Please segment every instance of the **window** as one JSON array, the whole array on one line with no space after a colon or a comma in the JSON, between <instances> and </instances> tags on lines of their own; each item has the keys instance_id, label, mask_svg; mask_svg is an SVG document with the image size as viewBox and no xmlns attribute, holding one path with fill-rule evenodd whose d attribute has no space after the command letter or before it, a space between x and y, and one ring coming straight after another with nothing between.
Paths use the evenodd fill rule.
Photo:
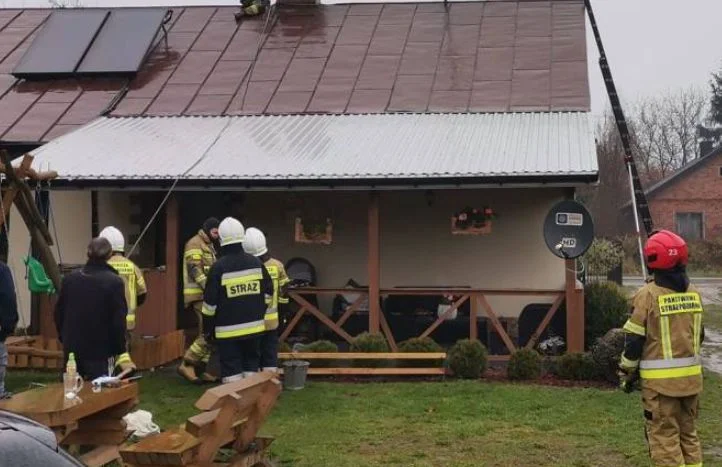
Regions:
<instances>
[{"instance_id":1,"label":"window","mask_svg":"<svg viewBox=\"0 0 722 467\"><path fill-rule=\"evenodd\" d=\"M685 213L676 213L675 217L676 223L676 229L678 234L688 241L695 240L699 240L704 238L704 231L703 214L696 212L687 212Z\"/></svg>"},{"instance_id":2,"label":"window","mask_svg":"<svg viewBox=\"0 0 722 467\"><path fill-rule=\"evenodd\" d=\"M719 174L721 178L722 176L722 166L720 166L719 169Z\"/></svg>"}]
</instances>

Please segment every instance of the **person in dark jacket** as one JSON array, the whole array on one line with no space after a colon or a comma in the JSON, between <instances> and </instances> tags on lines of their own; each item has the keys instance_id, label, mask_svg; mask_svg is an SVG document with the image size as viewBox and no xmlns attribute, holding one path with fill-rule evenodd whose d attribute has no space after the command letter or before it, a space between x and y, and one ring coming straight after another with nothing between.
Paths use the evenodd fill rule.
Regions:
<instances>
[{"instance_id":1,"label":"person in dark jacket","mask_svg":"<svg viewBox=\"0 0 722 467\"><path fill-rule=\"evenodd\" d=\"M18 320L18 316L16 296L13 279L9 268L4 261L0 261L0 399L9 398L11 394L5 390L4 382L8 358L7 348L5 344L6 338L14 333Z\"/></svg>"},{"instance_id":2,"label":"person in dark jacket","mask_svg":"<svg viewBox=\"0 0 722 467\"><path fill-rule=\"evenodd\" d=\"M243 226L237 219L228 217L221 222L219 228L222 257L214 263L209 272L202 305L203 329L208 340L215 343L218 349L222 382L226 383L238 380L258 372L260 363L260 338L265 331L265 323L264 318L267 306L273 296L273 282L267 270L258 258L244 252L242 245L245 233Z\"/></svg>"},{"instance_id":3,"label":"person in dark jacket","mask_svg":"<svg viewBox=\"0 0 722 467\"><path fill-rule=\"evenodd\" d=\"M112 247L106 238L94 238L89 244L87 252L88 260L83 268L64 277L55 312L55 325L67 360L69 353L74 353L79 374L86 380L91 380L108 374L108 358L124 353L127 306L123 281L116 271L107 262L112 254Z\"/></svg>"}]
</instances>

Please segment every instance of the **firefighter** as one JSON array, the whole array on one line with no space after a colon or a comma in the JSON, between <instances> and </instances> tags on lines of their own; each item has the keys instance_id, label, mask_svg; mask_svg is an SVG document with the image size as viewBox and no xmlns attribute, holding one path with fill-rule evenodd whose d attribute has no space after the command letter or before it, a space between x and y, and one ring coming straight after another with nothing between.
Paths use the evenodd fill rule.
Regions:
<instances>
[{"instance_id":1,"label":"firefighter","mask_svg":"<svg viewBox=\"0 0 722 467\"><path fill-rule=\"evenodd\" d=\"M261 354L260 367L262 371L277 372L277 366L279 307L288 303L289 301L286 295L286 287L290 281L282 263L269 255L265 236L260 230L252 227L246 230L243 248L245 252L260 259L263 263L273 282L273 295L267 306L265 317L265 330L260 340L260 348Z\"/></svg>"},{"instance_id":2,"label":"firefighter","mask_svg":"<svg viewBox=\"0 0 722 467\"><path fill-rule=\"evenodd\" d=\"M186 352L182 362L178 369L178 373L189 381L197 384L206 382L211 383L218 379L205 371L211 354L211 347L205 338L202 315L203 294L206 286L208 272L216 260L216 249L214 245L218 238L219 219L211 217L204 222L202 228L185 244L183 277L184 283L184 304L187 309L192 309L195 313L198 321L199 331L198 336Z\"/></svg>"},{"instance_id":3,"label":"firefighter","mask_svg":"<svg viewBox=\"0 0 722 467\"><path fill-rule=\"evenodd\" d=\"M227 217L220 223L219 232L222 255L210 270L207 285L204 293L203 314L203 327L207 338L215 343L219 353L222 383L235 381L259 371L260 360L259 338L265 330L264 318L267 300L271 299L273 292L273 285L270 275L259 259L244 252L242 245L244 238L244 228L237 219Z\"/></svg>"},{"instance_id":4,"label":"firefighter","mask_svg":"<svg viewBox=\"0 0 722 467\"><path fill-rule=\"evenodd\" d=\"M107 263L116 270L124 282L126 300L128 307L126 318L126 351L116 357L116 366L123 377L131 375L137 368L131 358L130 353L131 334L136 324L135 310L144 303L147 296L146 284L142 272L134 262L124 256L125 252L125 239L120 230L113 226L107 226L100 232L99 237L107 239L111 245L112 255Z\"/></svg>"},{"instance_id":5,"label":"firefighter","mask_svg":"<svg viewBox=\"0 0 722 467\"><path fill-rule=\"evenodd\" d=\"M641 380L643 409L646 423L646 435L653 464L658 467L702 467L702 451L695 427L703 381L700 348L704 336L703 321L703 309L700 294L690 283L686 271L688 259L688 247L682 238L666 229L651 234L644 248L645 262L653 279L642 287L632 298L632 314L624 326L625 336L625 347L620 364L620 378L622 387L626 389L638 375Z\"/></svg>"}]
</instances>

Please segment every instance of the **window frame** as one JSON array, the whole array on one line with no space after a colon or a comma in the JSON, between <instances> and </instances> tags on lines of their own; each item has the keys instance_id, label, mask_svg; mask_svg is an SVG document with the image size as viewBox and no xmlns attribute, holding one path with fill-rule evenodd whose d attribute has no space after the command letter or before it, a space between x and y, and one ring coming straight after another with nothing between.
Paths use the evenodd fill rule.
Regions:
<instances>
[{"instance_id":1,"label":"window frame","mask_svg":"<svg viewBox=\"0 0 722 467\"><path fill-rule=\"evenodd\" d=\"M706 220L706 216L704 211L674 211L674 220L675 230L679 235L683 236L683 232L682 234L679 223L679 215L700 215L700 237L692 239L693 238L684 238L688 241L706 240L705 230Z\"/></svg>"}]
</instances>

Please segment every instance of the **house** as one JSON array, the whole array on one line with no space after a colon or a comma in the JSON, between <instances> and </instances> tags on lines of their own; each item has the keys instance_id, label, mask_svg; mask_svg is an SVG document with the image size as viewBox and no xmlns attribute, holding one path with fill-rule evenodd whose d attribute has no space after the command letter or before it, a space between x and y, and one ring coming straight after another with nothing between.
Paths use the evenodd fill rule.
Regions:
<instances>
[{"instance_id":1,"label":"house","mask_svg":"<svg viewBox=\"0 0 722 467\"><path fill-rule=\"evenodd\" d=\"M718 148L694 160L674 173L653 185L646 192L651 213L656 228L674 231L689 241L722 239L722 148ZM631 204L627 203L624 209L627 213L626 217L631 217Z\"/></svg>"},{"instance_id":2,"label":"house","mask_svg":"<svg viewBox=\"0 0 722 467\"><path fill-rule=\"evenodd\" d=\"M457 326L460 335L500 341L506 352L530 339L519 338L519 315L530 306L554 313L565 299L569 349L583 348L583 292L575 280L573 262L560 260L547 249L542 236L543 219L554 203L574 196L575 187L596 182L598 171L589 106L584 6L581 0L309 5L292 5L280 0L270 21L258 16L236 24L230 7L173 8L146 57L137 70L122 76L98 68L90 75L58 76L40 66L32 76L18 80L10 74L41 32L51 10L0 12L0 84L0 138L6 142L36 142L35 165L60 173L48 190L59 259L65 264L82 264L88 239L109 223L122 229L132 244L143 234L133 257L145 270L150 293L138 316L138 328L148 335L166 334L191 317L178 307L180 250L205 217L233 215L265 232L274 255L283 259L304 258L316 268L317 282L293 295L298 311L286 330L290 331L305 315L322 322L342 340L350 339L347 320L360 314L368 330L384 333L394 343L415 312L393 298L400 296L454 296L448 315L426 317L419 334L435 336L440 329ZM495 212L499 217L475 230L453 229L453 217L468 207ZM10 258L17 278L28 246L25 228L10 222ZM331 312L333 298L345 293L360 297L338 317ZM35 320L48 329L46 305Z\"/></svg>"}]
</instances>

